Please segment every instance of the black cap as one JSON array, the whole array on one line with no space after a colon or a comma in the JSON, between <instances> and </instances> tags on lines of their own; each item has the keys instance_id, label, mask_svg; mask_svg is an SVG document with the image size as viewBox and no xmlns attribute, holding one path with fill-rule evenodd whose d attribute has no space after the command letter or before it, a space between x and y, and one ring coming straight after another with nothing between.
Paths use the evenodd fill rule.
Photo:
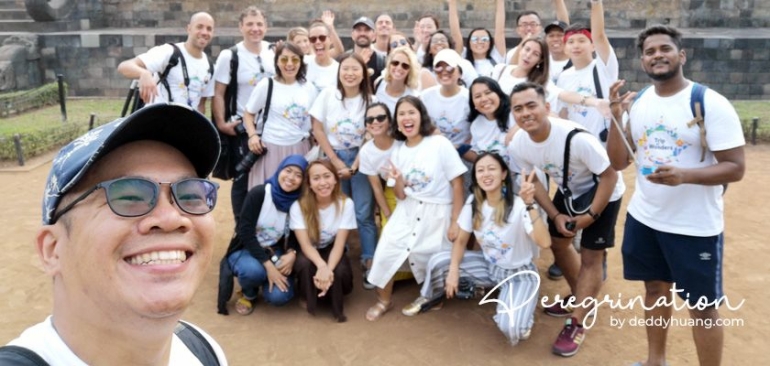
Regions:
<instances>
[{"instance_id":1,"label":"black cap","mask_svg":"<svg viewBox=\"0 0 770 366\"><path fill-rule=\"evenodd\" d=\"M557 20L548 24L544 29L544 33L547 34L552 30L555 28L559 28L562 32L568 27L568 24L564 22Z\"/></svg>"},{"instance_id":2,"label":"black cap","mask_svg":"<svg viewBox=\"0 0 770 366\"><path fill-rule=\"evenodd\" d=\"M359 18L353 23L353 28L360 24L364 24L372 30L376 29L375 28L374 22L369 18L365 16L363 16Z\"/></svg>"}]
</instances>

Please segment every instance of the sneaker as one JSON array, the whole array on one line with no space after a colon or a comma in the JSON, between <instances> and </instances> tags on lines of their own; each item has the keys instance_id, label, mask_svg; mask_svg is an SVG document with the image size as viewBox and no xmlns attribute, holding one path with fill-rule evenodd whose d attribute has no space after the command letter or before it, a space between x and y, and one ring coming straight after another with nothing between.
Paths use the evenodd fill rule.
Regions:
<instances>
[{"instance_id":1,"label":"sneaker","mask_svg":"<svg viewBox=\"0 0 770 366\"><path fill-rule=\"evenodd\" d=\"M572 294L561 302L553 305L544 309L544 312L549 315L555 317L566 317L571 316L574 310L571 306L567 306L566 304L569 300L575 297Z\"/></svg>"},{"instance_id":2,"label":"sneaker","mask_svg":"<svg viewBox=\"0 0 770 366\"><path fill-rule=\"evenodd\" d=\"M376 288L376 285L373 284L368 281L369 270L368 269L364 272L363 273L363 288L366 290L372 290Z\"/></svg>"},{"instance_id":3,"label":"sneaker","mask_svg":"<svg viewBox=\"0 0 770 366\"><path fill-rule=\"evenodd\" d=\"M552 347L552 352L557 355L565 357L570 357L576 354L585 336L585 329L581 326L577 324L577 319L573 318L567 319L563 328Z\"/></svg>"},{"instance_id":4,"label":"sneaker","mask_svg":"<svg viewBox=\"0 0 770 366\"><path fill-rule=\"evenodd\" d=\"M563 273L561 269L554 263L549 267L547 272L548 274L548 278L552 280L559 280L563 277Z\"/></svg>"}]
</instances>

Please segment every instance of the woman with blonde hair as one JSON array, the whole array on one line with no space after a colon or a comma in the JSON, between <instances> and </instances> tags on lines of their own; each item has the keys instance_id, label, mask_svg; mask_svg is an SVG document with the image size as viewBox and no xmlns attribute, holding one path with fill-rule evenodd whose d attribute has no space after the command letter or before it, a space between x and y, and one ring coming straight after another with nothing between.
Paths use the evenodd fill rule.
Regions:
<instances>
[{"instance_id":1,"label":"woman with blonde hair","mask_svg":"<svg viewBox=\"0 0 770 366\"><path fill-rule=\"evenodd\" d=\"M396 103L401 97L409 95L418 96L419 92L419 80L420 68L415 53L407 46L401 46L392 50L387 59L386 66L382 73L382 75L375 83L375 88L374 93L378 101L387 105L391 114L395 113L395 107Z\"/></svg>"},{"instance_id":2,"label":"woman with blonde hair","mask_svg":"<svg viewBox=\"0 0 770 366\"><path fill-rule=\"evenodd\" d=\"M343 308L343 297L352 291L352 274L350 262L346 255L346 241L351 230L357 229L353 202L342 193L338 180L335 167L327 160L318 160L310 163L307 168L301 198L291 206L289 227L294 231L301 250L297 256L293 270L297 276L300 301L310 314L315 314L317 300L329 294L334 317L339 323L347 320Z\"/></svg>"},{"instance_id":3,"label":"woman with blonde hair","mask_svg":"<svg viewBox=\"0 0 770 366\"><path fill-rule=\"evenodd\" d=\"M295 27L290 29L287 35L287 41L295 44L300 47L305 55L311 55L312 51L309 40L309 34L307 29L303 27Z\"/></svg>"}]
</instances>

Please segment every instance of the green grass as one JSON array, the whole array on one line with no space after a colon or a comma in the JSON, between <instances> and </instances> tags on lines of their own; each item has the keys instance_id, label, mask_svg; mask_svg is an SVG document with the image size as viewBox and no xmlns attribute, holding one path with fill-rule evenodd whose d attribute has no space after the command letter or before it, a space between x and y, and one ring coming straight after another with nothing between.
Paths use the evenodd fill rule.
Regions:
<instances>
[{"instance_id":1,"label":"green grass","mask_svg":"<svg viewBox=\"0 0 770 366\"><path fill-rule=\"evenodd\" d=\"M0 119L0 136L11 137L15 134L22 134L60 126L62 125L61 118L60 107L57 103L57 105L45 107L40 109L27 112L20 115ZM77 99L66 101L68 123L88 123L90 118L90 113L95 113L97 125L113 120L119 116L123 105L123 100L115 99Z\"/></svg>"},{"instance_id":2,"label":"green grass","mask_svg":"<svg viewBox=\"0 0 770 366\"><path fill-rule=\"evenodd\" d=\"M759 122L757 132L757 140L759 141L770 142L770 101L765 100L751 101L734 101L733 104L741 120L746 138L748 142L751 137L752 120L755 116L759 118Z\"/></svg>"}]
</instances>

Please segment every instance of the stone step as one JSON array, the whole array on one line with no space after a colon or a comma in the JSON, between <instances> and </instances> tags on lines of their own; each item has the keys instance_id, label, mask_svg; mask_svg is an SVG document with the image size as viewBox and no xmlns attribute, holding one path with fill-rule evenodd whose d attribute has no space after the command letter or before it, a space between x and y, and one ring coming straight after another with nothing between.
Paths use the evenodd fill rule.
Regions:
<instances>
[{"instance_id":1,"label":"stone step","mask_svg":"<svg viewBox=\"0 0 770 366\"><path fill-rule=\"evenodd\" d=\"M31 20L25 9L6 9L0 8L0 21L7 20Z\"/></svg>"},{"instance_id":2,"label":"stone step","mask_svg":"<svg viewBox=\"0 0 770 366\"><path fill-rule=\"evenodd\" d=\"M25 20L8 20L0 21L0 32L22 32L45 33L71 31L76 31L81 30L80 21L66 21L44 22L36 22L30 18Z\"/></svg>"},{"instance_id":3,"label":"stone step","mask_svg":"<svg viewBox=\"0 0 770 366\"><path fill-rule=\"evenodd\" d=\"M24 9L24 1L10 0L0 0L0 9L20 9L18 8Z\"/></svg>"}]
</instances>

